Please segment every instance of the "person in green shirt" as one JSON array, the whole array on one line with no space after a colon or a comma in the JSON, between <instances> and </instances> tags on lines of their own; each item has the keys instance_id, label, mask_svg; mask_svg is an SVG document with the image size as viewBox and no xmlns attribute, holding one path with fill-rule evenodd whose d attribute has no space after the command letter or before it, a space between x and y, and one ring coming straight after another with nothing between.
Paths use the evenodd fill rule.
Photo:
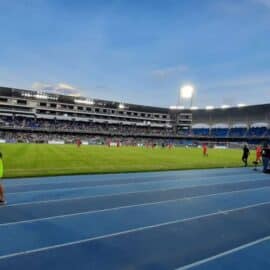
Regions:
<instances>
[{"instance_id":1,"label":"person in green shirt","mask_svg":"<svg viewBox=\"0 0 270 270\"><path fill-rule=\"evenodd\" d=\"M4 189L2 183L1 185L1 181L0 183L0 204L5 204L6 200L5 202L4 193ZM3 157L1 151L0 154L0 181L3 178L4 169L3 166Z\"/></svg>"}]
</instances>

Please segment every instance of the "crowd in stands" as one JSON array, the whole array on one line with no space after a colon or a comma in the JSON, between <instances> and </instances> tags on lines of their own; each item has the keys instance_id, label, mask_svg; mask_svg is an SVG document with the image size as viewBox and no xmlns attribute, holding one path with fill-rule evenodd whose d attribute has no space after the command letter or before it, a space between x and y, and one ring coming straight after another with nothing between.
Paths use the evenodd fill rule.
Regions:
<instances>
[{"instance_id":1,"label":"crowd in stands","mask_svg":"<svg viewBox=\"0 0 270 270\"><path fill-rule=\"evenodd\" d=\"M78 132L101 133L117 134L136 135L141 135L139 134L148 135L153 135L168 136L172 134L172 129L168 128L161 127L139 126L123 125L119 125L104 123L84 122L78 121L56 120L50 120L30 118L25 118L19 117L15 118L9 117L0 117L0 127L12 128L17 129L27 129L45 131L61 131Z\"/></svg>"},{"instance_id":2,"label":"crowd in stands","mask_svg":"<svg viewBox=\"0 0 270 270\"><path fill-rule=\"evenodd\" d=\"M265 137L270 135L270 130L265 127L258 127L242 128L238 127L240 128L211 128L213 129L207 128L200 128L192 129L191 134L192 135L206 137L210 136L210 137L231 138L241 138L248 137L246 138L259 137Z\"/></svg>"},{"instance_id":3,"label":"crowd in stands","mask_svg":"<svg viewBox=\"0 0 270 270\"><path fill-rule=\"evenodd\" d=\"M172 128L146 126L115 124L90 122L59 120L54 119L50 120L43 119L22 117L0 116L0 128L7 130L13 129L18 130L44 131L52 133L55 132L68 132L93 134L107 136L119 136L123 135L132 137L133 136L143 136L150 137L148 136L162 137L183 136L190 137L194 136L203 137L232 138L258 138L268 136L270 136L270 130L265 127L252 127L248 128L244 127L220 128L199 128L176 130ZM72 137L74 135L68 135Z\"/></svg>"},{"instance_id":4,"label":"crowd in stands","mask_svg":"<svg viewBox=\"0 0 270 270\"><path fill-rule=\"evenodd\" d=\"M30 132L22 132L0 131L0 139L4 140L9 143L15 143L19 142L24 143L41 143L56 142L75 143L78 139L89 144L104 145L108 145L111 143L119 143L122 145L132 145L136 146L141 145L160 145L179 144L179 140L160 139L146 138L125 137L117 136L106 136L84 135L79 135L59 133Z\"/></svg>"}]
</instances>

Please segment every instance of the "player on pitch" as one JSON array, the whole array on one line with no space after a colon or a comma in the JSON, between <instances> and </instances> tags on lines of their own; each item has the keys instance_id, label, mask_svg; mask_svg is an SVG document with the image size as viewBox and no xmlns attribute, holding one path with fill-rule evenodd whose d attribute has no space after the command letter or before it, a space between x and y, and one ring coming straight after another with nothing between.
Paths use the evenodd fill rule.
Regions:
<instances>
[{"instance_id":1,"label":"player on pitch","mask_svg":"<svg viewBox=\"0 0 270 270\"><path fill-rule=\"evenodd\" d=\"M242 160L243 162L245 167L249 166L248 165L248 158L250 154L250 151L247 145L244 145L243 149Z\"/></svg>"},{"instance_id":2,"label":"player on pitch","mask_svg":"<svg viewBox=\"0 0 270 270\"><path fill-rule=\"evenodd\" d=\"M257 163L262 162L262 147L261 146L257 146L256 149L256 162L259 162Z\"/></svg>"},{"instance_id":3,"label":"player on pitch","mask_svg":"<svg viewBox=\"0 0 270 270\"><path fill-rule=\"evenodd\" d=\"M77 147L80 148L80 147L82 143L83 142L79 139L77 139L76 142Z\"/></svg>"},{"instance_id":4,"label":"player on pitch","mask_svg":"<svg viewBox=\"0 0 270 270\"><path fill-rule=\"evenodd\" d=\"M208 148L206 143L205 142L202 146L203 152L203 156L208 156Z\"/></svg>"}]
</instances>

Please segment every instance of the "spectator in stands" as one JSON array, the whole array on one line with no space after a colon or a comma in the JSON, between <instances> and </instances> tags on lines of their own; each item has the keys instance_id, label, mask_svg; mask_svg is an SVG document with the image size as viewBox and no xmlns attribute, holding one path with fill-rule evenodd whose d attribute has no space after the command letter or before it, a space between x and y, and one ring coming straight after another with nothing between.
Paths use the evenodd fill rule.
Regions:
<instances>
[{"instance_id":1,"label":"spectator in stands","mask_svg":"<svg viewBox=\"0 0 270 270\"><path fill-rule=\"evenodd\" d=\"M244 162L244 166L247 167L248 165L248 158L250 154L250 151L247 145L244 145L243 150L242 161Z\"/></svg>"},{"instance_id":2,"label":"spectator in stands","mask_svg":"<svg viewBox=\"0 0 270 270\"><path fill-rule=\"evenodd\" d=\"M0 204L5 204L4 193L4 189L2 184L0 182ZM3 165L2 154L0 151L0 179L4 178L3 177Z\"/></svg>"},{"instance_id":3,"label":"spectator in stands","mask_svg":"<svg viewBox=\"0 0 270 270\"><path fill-rule=\"evenodd\" d=\"M268 144L265 143L262 149L262 155L263 167L263 171L264 173L268 173L269 172L268 168L270 156L270 150Z\"/></svg>"}]
</instances>

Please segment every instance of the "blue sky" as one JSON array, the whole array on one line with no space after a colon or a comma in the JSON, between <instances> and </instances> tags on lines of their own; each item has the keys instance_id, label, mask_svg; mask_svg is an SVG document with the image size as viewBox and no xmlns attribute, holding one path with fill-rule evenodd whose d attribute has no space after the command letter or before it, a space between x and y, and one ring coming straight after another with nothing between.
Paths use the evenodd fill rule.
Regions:
<instances>
[{"instance_id":1,"label":"blue sky","mask_svg":"<svg viewBox=\"0 0 270 270\"><path fill-rule=\"evenodd\" d=\"M158 106L176 105L179 86L191 82L196 88L195 104L198 106L245 103L270 103L270 0L112 0L1 0L0 5L0 24L1 28L0 57L0 85L21 88L49 89L56 91L68 90L79 91L84 95L91 97Z\"/></svg>"}]
</instances>

